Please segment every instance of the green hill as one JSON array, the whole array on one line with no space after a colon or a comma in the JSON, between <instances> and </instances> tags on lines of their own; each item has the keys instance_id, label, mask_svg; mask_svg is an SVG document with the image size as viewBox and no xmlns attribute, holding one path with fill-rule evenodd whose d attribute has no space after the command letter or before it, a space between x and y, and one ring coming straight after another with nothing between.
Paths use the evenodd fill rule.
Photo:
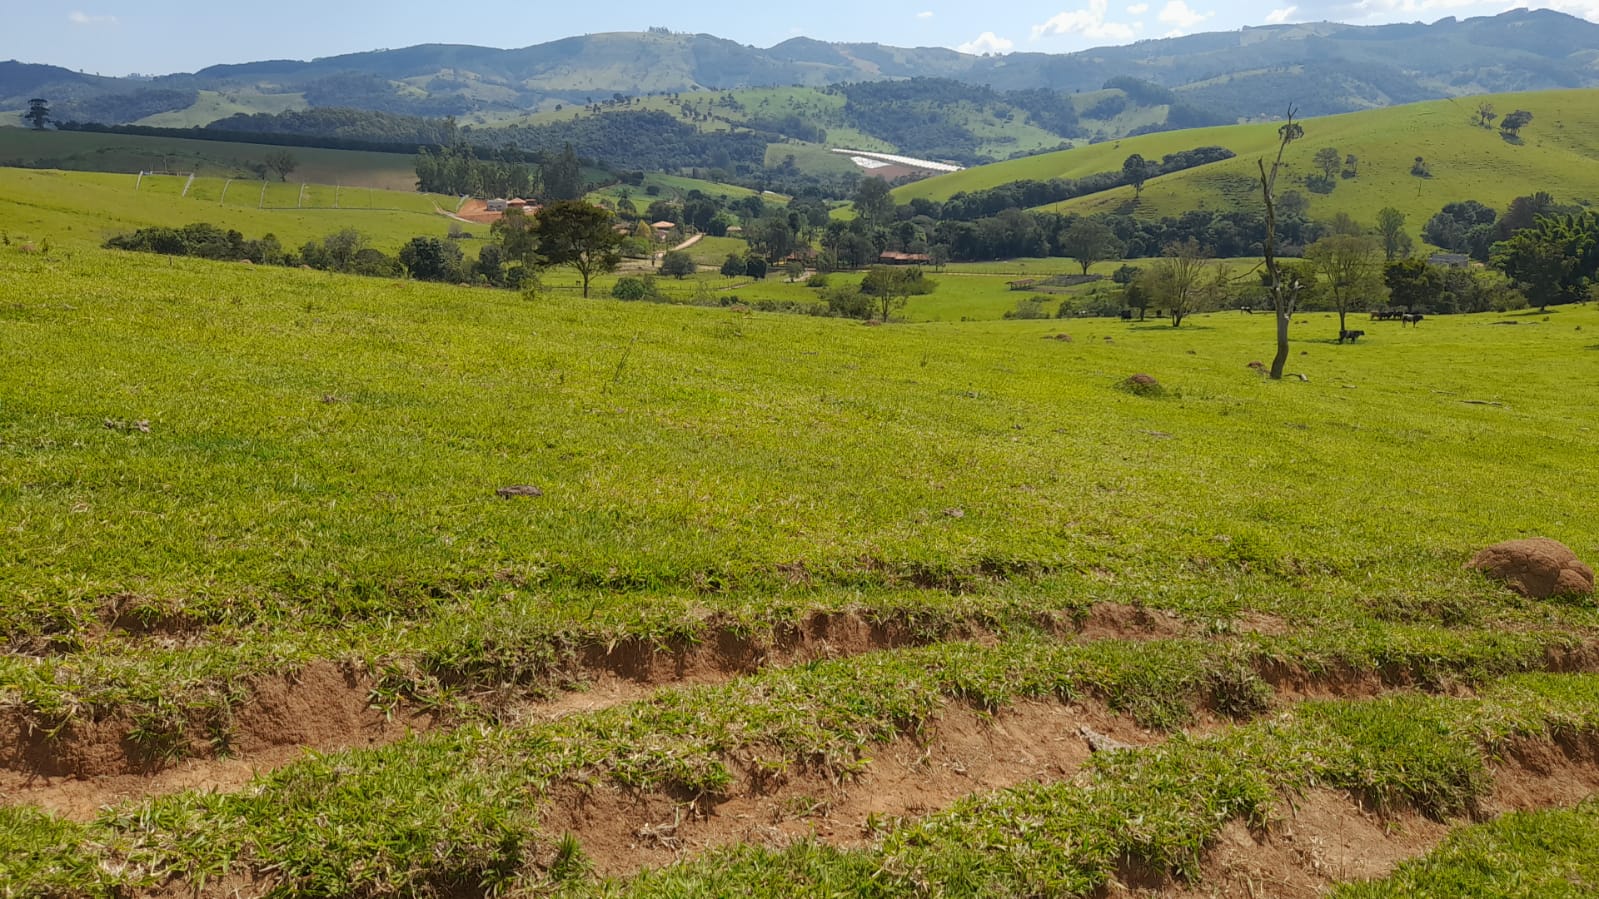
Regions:
<instances>
[{"instance_id":1,"label":"green hill","mask_svg":"<svg viewBox=\"0 0 1599 899\"><path fill-rule=\"evenodd\" d=\"M1369 225L1379 209L1390 205L1406 213L1413 233L1446 203L1471 198L1500 209L1516 196L1544 190L1564 202L1591 204L1599 195L1599 90L1577 90L1495 95L1467 100L1445 100L1304 120L1305 138L1289 146L1278 190L1297 189L1308 199L1311 218L1328 219L1340 210ZM1082 213L1129 210L1141 217L1176 215L1195 208L1222 209L1258 202L1258 161L1275 151L1278 122L1154 134L966 170L901 187L894 194L901 204L917 197L942 200L962 191L976 191L1023 179L1071 178L1118 169L1131 153L1155 160L1168 153L1197 146L1220 145L1239 154L1232 159L1149 180L1136 203L1130 186L1045 207ZM1479 101L1491 102L1501 115L1522 108L1535 115L1516 143L1472 121ZM1321 174L1311 161L1318 150L1330 147L1357 158L1355 177L1335 176L1329 192L1319 193L1309 179ZM1417 156L1422 157L1429 177L1411 175Z\"/></svg>"}]
</instances>

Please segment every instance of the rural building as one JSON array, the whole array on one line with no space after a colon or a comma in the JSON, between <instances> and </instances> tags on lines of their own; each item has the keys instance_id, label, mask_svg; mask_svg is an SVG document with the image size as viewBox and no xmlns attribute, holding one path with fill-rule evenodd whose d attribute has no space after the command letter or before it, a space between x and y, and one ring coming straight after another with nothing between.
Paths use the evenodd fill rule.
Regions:
<instances>
[{"instance_id":1,"label":"rural building","mask_svg":"<svg viewBox=\"0 0 1599 899\"><path fill-rule=\"evenodd\" d=\"M910 253L890 251L879 254L878 263L890 265L908 265L931 264L931 259L929 255L924 253Z\"/></svg>"},{"instance_id":2,"label":"rural building","mask_svg":"<svg viewBox=\"0 0 1599 899\"><path fill-rule=\"evenodd\" d=\"M485 208L487 212L503 213L507 209L508 201L504 198L494 198L486 201Z\"/></svg>"},{"instance_id":3,"label":"rural building","mask_svg":"<svg viewBox=\"0 0 1599 899\"><path fill-rule=\"evenodd\" d=\"M1428 260L1429 264L1449 268L1465 268L1469 267L1471 260L1466 254L1452 253L1437 253L1430 256Z\"/></svg>"}]
</instances>

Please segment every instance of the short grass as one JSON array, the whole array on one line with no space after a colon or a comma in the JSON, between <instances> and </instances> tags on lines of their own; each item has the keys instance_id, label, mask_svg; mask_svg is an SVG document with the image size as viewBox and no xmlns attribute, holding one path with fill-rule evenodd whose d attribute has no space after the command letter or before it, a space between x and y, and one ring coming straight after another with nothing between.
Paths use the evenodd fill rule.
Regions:
<instances>
[{"instance_id":1,"label":"short grass","mask_svg":"<svg viewBox=\"0 0 1599 899\"><path fill-rule=\"evenodd\" d=\"M1310 217L1327 220L1340 210L1371 226L1379 209L1391 205L1406 214L1411 232L1419 237L1421 226L1446 203L1473 198L1502 211L1515 196L1545 190L1563 202L1599 202L1599 172L1590 161L1599 148L1599 90L1573 90L1436 101L1307 120L1304 139L1290 145L1278 190L1296 186L1310 201ZM1093 145L1060 153L975 168L918 182L894 192L900 203L916 197L944 199L959 191L979 190L1015 180L1071 177L1118 169L1133 152L1154 160L1177 150L1218 144L1236 151L1237 158L1150 180L1135 204L1132 188L1121 188L1046 208L1083 213L1131 210L1141 217L1174 216L1191 209L1224 210L1259 204L1257 160L1275 154L1278 122L1161 133ZM1330 194L1313 193L1301 183L1314 173L1310 158L1324 146L1359 157L1358 177L1338 181ZM1536 115L1517 145L1470 122L1477 100L1491 100L1502 113L1521 107ZM1432 177L1419 179L1409 173L1416 155L1425 158Z\"/></svg>"},{"instance_id":2,"label":"short grass","mask_svg":"<svg viewBox=\"0 0 1599 899\"><path fill-rule=\"evenodd\" d=\"M187 108L149 116L134 123L145 126L171 128L199 127L237 114L276 113L309 108L303 94L295 93L272 94L249 90L205 91L200 91L195 103Z\"/></svg>"},{"instance_id":3,"label":"short grass","mask_svg":"<svg viewBox=\"0 0 1599 899\"><path fill-rule=\"evenodd\" d=\"M9 612L23 622L93 618L104 598L129 593L206 618L319 606L375 610L428 593L479 589L507 569L542 584L673 589L707 584L784 587L780 567L802 561L819 581L852 585L917 570L1107 571L1130 582L1173 583L1218 566L1273 580L1307 572L1379 594L1455 570L1473 546L1522 533L1549 533L1590 555L1599 544L1581 504L1596 486L1584 450L1598 397L1578 389L1599 314L1577 307L1495 328L1493 316L1438 319L1417 330L1379 329L1357 347L1332 345L1328 317L1302 319L1290 367L1311 381L1263 382L1243 364L1270 354L1269 321L1231 313L1198 317L1180 329L1100 320L911 325L878 329L831 320L515 294L107 253L25 254L15 244L1 254L9 384L1 439L9 461L3 498L17 525L5 531ZM1166 401L1127 396L1115 386L1132 372L1152 373L1172 392ZM540 482L543 500L510 504L492 495L496 486ZM152 422L149 434L106 429L105 420ZM1271 493L1257 491L1262 475L1291 466ZM1496 502L1460 504L1490 483Z\"/></svg>"},{"instance_id":4,"label":"short grass","mask_svg":"<svg viewBox=\"0 0 1599 899\"><path fill-rule=\"evenodd\" d=\"M1453 833L1442 846L1424 858L1403 864L1394 874L1384 880L1342 886L1331 894L1339 899L1383 899L1416 896L1472 896L1487 899L1543 899L1548 896L1574 899L1599 893L1599 799L1589 798L1568 809L1511 813L1493 821Z\"/></svg>"},{"instance_id":5,"label":"short grass","mask_svg":"<svg viewBox=\"0 0 1599 899\"><path fill-rule=\"evenodd\" d=\"M282 148L259 144L82 132L38 131L17 127L0 127L0 164L92 172L173 171L220 177L251 177L268 153ZM300 163L292 178L315 183L338 184L386 190L414 190L416 182L413 157L404 154L294 147L289 149Z\"/></svg>"}]
</instances>

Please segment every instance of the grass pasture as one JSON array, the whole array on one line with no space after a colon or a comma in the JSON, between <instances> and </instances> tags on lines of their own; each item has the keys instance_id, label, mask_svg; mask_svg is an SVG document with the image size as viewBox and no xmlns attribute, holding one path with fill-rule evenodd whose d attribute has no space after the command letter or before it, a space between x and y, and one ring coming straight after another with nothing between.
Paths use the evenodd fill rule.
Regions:
<instances>
[{"instance_id":1,"label":"grass pasture","mask_svg":"<svg viewBox=\"0 0 1599 899\"><path fill-rule=\"evenodd\" d=\"M392 252L414 235L444 235L452 224L434 208L454 209L455 198L405 192L268 181L197 177L184 193L188 178L163 175L138 179L136 175L0 168L0 226L17 243L48 241L55 247L82 249L100 246L107 237L153 225L178 226L201 221L239 230L252 239L273 232L289 247L350 226L368 235L375 245ZM460 224L468 233L486 234L487 226Z\"/></svg>"},{"instance_id":2,"label":"grass pasture","mask_svg":"<svg viewBox=\"0 0 1599 899\"><path fill-rule=\"evenodd\" d=\"M1305 120L1305 138L1290 145L1278 190L1295 187L1308 198L1310 217L1324 221L1340 210L1369 225L1380 208L1393 206L1406 214L1413 236L1446 203L1473 198L1502 211L1515 196L1546 190L1563 202L1592 203L1599 200L1599 170L1592 162L1599 149L1599 90L1571 90L1441 100ZM1132 152L1153 160L1176 151L1206 145L1221 145L1239 154L1232 159L1149 180L1135 205L1132 188L1120 188L1045 208L1086 214L1131 208L1139 217L1175 216L1194 208L1225 209L1259 202L1257 160L1275 153L1278 122L1159 133L974 168L917 182L894 191L899 203L918 197L942 200L960 191L979 190L1022 179L1072 178L1118 169ZM1302 183L1315 173L1310 158L1324 146L1358 157L1358 177L1339 179L1330 193L1315 193ZM1518 144L1505 140L1496 129L1478 128L1471 120L1477 101L1490 100L1501 114L1520 108L1535 113ZM1431 176L1423 179L1409 174L1415 157L1424 158Z\"/></svg>"},{"instance_id":3,"label":"grass pasture","mask_svg":"<svg viewBox=\"0 0 1599 899\"><path fill-rule=\"evenodd\" d=\"M612 301L555 290L536 295L98 250L104 227L203 219L296 242L369 217L398 237L443 230L425 209L253 209L209 178L132 193L126 176L0 171L0 549L0 738L21 750L0 758L0 895L101 899L170 896L1092 896L1139 871L1153 883L1215 885L1226 846L1283 825L1301 804L1443 836L1514 792L1551 798L1565 769L1599 782L1584 748L1599 738L1599 609L1591 600L1525 601L1461 566L1480 545L1543 534L1599 559L1592 446L1599 309L1430 318L1416 328L1372 321L1359 345L1335 345L1336 317L1312 312L1294 323L1289 380L1269 382L1245 366L1272 351L1271 317L1216 312L1169 325L1097 319L1002 321L1015 276L1074 270L1067 259L953 267L892 326L757 311ZM1487 884L1473 851L1547 884L1580 867L1588 807L1446 840L1437 859L1399 868L1387 893L1339 885L1350 897ZM804 284L742 284L705 273L664 287L816 302ZM706 239L695 250L712 267L741 242ZM1293 873L1310 891L1338 886L1308 861ZM1162 389L1130 393L1123 380L1152 374Z\"/></svg>"}]
</instances>

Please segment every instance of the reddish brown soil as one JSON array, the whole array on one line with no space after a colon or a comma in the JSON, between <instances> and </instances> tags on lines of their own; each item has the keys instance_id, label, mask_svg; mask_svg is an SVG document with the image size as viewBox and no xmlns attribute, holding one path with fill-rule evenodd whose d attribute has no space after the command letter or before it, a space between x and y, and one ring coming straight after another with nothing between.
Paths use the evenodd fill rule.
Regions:
<instances>
[{"instance_id":1,"label":"reddish brown soil","mask_svg":"<svg viewBox=\"0 0 1599 899\"><path fill-rule=\"evenodd\" d=\"M385 744L439 724L430 714L403 710L389 717L368 705L374 682L367 673L329 662L311 664L291 676L257 678L246 685L247 700L233 712L228 746L218 747L208 740L204 723L198 721L165 756L130 738L135 723L124 714L97 720L76 720L52 736L19 712L0 713L0 801L33 803L75 818L90 817L100 806L143 795L157 795L193 788L225 790L241 788L257 772L273 770L309 749L320 751ZM712 629L716 636L698 643L664 647L652 641L626 640L581 650L577 670L562 673L562 681L588 684L584 691L561 694L553 702L511 702L501 713L509 719L525 720L597 709L643 698L660 685L720 682L769 667L917 644L936 637L988 639L976 631L937 635L919 634L896 622L874 622L852 612L814 613L803 624L757 639L730 628ZM1183 623L1162 612L1101 603L1077 626L1065 617L1054 623L1063 634L1078 633L1082 639L1144 639L1182 635Z\"/></svg>"}]
</instances>

